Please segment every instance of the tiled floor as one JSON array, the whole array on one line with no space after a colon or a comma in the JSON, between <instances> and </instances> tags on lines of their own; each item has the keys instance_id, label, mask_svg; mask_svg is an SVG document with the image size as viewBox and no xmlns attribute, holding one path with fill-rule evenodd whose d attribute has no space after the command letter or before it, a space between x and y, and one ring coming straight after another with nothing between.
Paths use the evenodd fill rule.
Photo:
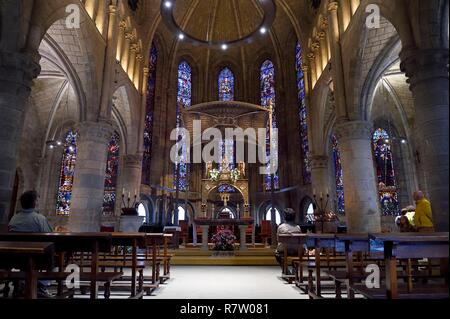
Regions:
<instances>
[{"instance_id":1,"label":"tiled floor","mask_svg":"<svg viewBox=\"0 0 450 319\"><path fill-rule=\"evenodd\" d=\"M280 279L280 268L268 266L243 267L239 266L174 266L171 270L171 278L166 285L162 285L153 296L145 298L174 299L284 299L307 299L307 296L303 294L293 285L289 285Z\"/></svg>"}]
</instances>

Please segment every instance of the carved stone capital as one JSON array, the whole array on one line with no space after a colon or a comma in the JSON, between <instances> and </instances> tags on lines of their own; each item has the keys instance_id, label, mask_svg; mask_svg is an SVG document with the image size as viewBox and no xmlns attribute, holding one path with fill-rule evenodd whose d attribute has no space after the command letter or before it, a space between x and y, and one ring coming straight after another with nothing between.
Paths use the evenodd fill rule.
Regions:
<instances>
[{"instance_id":1,"label":"carved stone capital","mask_svg":"<svg viewBox=\"0 0 450 319\"><path fill-rule=\"evenodd\" d=\"M126 40L133 41L135 37L133 34L128 32L128 33L125 34L125 38Z\"/></svg>"},{"instance_id":2,"label":"carved stone capital","mask_svg":"<svg viewBox=\"0 0 450 319\"><path fill-rule=\"evenodd\" d=\"M344 122L336 125L335 131L337 137L339 141L352 140L357 139L370 140L371 133L373 129L372 125L368 122L364 121L353 121L349 122Z\"/></svg>"},{"instance_id":3,"label":"carved stone capital","mask_svg":"<svg viewBox=\"0 0 450 319\"><path fill-rule=\"evenodd\" d=\"M306 56L311 60L314 61L315 59L315 54L314 53L310 53Z\"/></svg>"},{"instance_id":4,"label":"carved stone capital","mask_svg":"<svg viewBox=\"0 0 450 319\"><path fill-rule=\"evenodd\" d=\"M311 164L311 168L314 169L323 169L328 167L329 156L311 156L310 162Z\"/></svg>"},{"instance_id":5,"label":"carved stone capital","mask_svg":"<svg viewBox=\"0 0 450 319\"><path fill-rule=\"evenodd\" d=\"M111 122L106 120L103 120L98 122L92 122L88 121L77 124L75 128L79 135L79 140L82 144L82 142L93 142L106 145L111 139L111 137L114 131L114 128Z\"/></svg>"},{"instance_id":6,"label":"carved stone capital","mask_svg":"<svg viewBox=\"0 0 450 319\"><path fill-rule=\"evenodd\" d=\"M402 61L401 66L401 71L405 73L412 88L417 84L438 78L444 78L448 80L449 76L448 74L449 70L448 68L449 54L448 49L429 49L425 50L411 49L406 48L401 52L400 57Z\"/></svg>"},{"instance_id":7,"label":"carved stone capital","mask_svg":"<svg viewBox=\"0 0 450 319\"><path fill-rule=\"evenodd\" d=\"M313 51L318 51L320 48L320 43L318 42L313 42L311 46L311 47Z\"/></svg>"},{"instance_id":8,"label":"carved stone capital","mask_svg":"<svg viewBox=\"0 0 450 319\"><path fill-rule=\"evenodd\" d=\"M126 30L127 24L125 20L122 20L121 22L120 20L119 27L121 30Z\"/></svg>"},{"instance_id":9,"label":"carved stone capital","mask_svg":"<svg viewBox=\"0 0 450 319\"><path fill-rule=\"evenodd\" d=\"M337 1L333 1L329 3L327 8L329 12L330 11L337 11L339 7L339 3Z\"/></svg>"}]
</instances>

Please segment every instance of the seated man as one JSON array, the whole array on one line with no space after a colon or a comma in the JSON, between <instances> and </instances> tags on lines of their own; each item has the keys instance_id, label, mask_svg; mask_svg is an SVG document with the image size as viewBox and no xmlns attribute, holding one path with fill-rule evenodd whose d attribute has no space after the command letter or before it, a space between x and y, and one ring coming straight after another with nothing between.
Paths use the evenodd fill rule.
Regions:
<instances>
[{"instance_id":1,"label":"seated man","mask_svg":"<svg viewBox=\"0 0 450 319\"><path fill-rule=\"evenodd\" d=\"M39 213L37 209L38 208L39 196L36 191L27 191L20 197L20 201L22 208L11 220L8 227L10 232L21 233L47 233L54 231L48 222L47 218ZM38 298L49 298L53 296L47 291L48 282L40 281L38 283ZM13 295L16 297L20 297L23 293L23 282L19 283L20 288L16 286Z\"/></svg>"},{"instance_id":2,"label":"seated man","mask_svg":"<svg viewBox=\"0 0 450 319\"><path fill-rule=\"evenodd\" d=\"M38 208L39 198L37 191L28 191L23 194L20 198L20 202L23 209L17 213L11 220L9 224L8 228L10 232L27 233L46 233L53 232L52 228L48 222L47 218L39 213L37 209Z\"/></svg>"},{"instance_id":3,"label":"seated man","mask_svg":"<svg viewBox=\"0 0 450 319\"><path fill-rule=\"evenodd\" d=\"M292 234L300 234L301 230L300 226L295 224L295 220L296 214L294 210L290 208L284 209L284 215L285 223L281 224L278 228L277 232L277 236L281 235ZM282 243L278 243L276 254L276 258L281 267L283 267L284 246ZM288 247L288 256L297 256L298 252L298 247ZM289 273L293 273L289 270L288 271Z\"/></svg>"}]
</instances>

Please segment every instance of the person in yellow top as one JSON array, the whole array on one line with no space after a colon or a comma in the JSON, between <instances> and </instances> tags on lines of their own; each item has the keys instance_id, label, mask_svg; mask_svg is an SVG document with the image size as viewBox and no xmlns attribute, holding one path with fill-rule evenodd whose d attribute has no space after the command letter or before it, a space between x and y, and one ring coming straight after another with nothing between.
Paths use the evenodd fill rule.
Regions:
<instances>
[{"instance_id":1,"label":"person in yellow top","mask_svg":"<svg viewBox=\"0 0 450 319\"><path fill-rule=\"evenodd\" d=\"M416 203L416 208L414 218L414 225L418 232L434 232L434 227L433 223L432 210L430 202L426 199L422 191L416 191L413 196Z\"/></svg>"}]
</instances>

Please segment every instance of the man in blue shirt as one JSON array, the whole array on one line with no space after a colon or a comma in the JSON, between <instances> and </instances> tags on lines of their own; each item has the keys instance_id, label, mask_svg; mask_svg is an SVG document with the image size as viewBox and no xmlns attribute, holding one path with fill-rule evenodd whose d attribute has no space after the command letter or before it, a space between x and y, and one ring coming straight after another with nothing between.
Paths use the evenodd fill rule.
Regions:
<instances>
[{"instance_id":1,"label":"man in blue shirt","mask_svg":"<svg viewBox=\"0 0 450 319\"><path fill-rule=\"evenodd\" d=\"M29 191L20 196L20 201L22 208L11 220L8 227L10 232L29 233L46 233L53 232L52 228L48 222L47 218L39 213L37 209L38 208L39 198L37 191Z\"/></svg>"},{"instance_id":2,"label":"man in blue shirt","mask_svg":"<svg viewBox=\"0 0 450 319\"><path fill-rule=\"evenodd\" d=\"M47 233L54 232L46 217L42 215L38 212L39 196L36 191L27 191L20 197L20 201L22 208L11 220L8 227L10 232L21 233ZM47 291L48 282L42 281L38 281L38 297L43 298L50 298L53 296ZM16 285L13 296L20 297L23 293L23 283L19 283L19 288Z\"/></svg>"}]
</instances>

